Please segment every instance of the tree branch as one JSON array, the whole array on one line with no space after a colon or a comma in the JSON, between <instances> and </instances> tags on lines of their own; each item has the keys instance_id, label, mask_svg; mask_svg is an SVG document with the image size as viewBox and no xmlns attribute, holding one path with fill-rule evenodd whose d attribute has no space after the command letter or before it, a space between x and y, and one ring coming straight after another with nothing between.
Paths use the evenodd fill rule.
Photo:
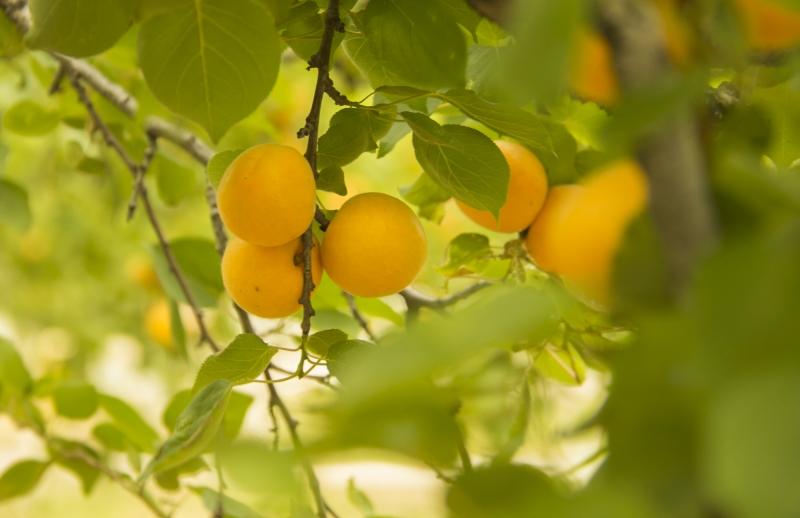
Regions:
<instances>
[{"instance_id":1,"label":"tree branch","mask_svg":"<svg viewBox=\"0 0 800 518\"><path fill-rule=\"evenodd\" d=\"M664 248L669 278L668 288L676 298L682 292L691 279L695 264L715 243L717 235L716 221L707 183L708 175L696 117L691 107L676 109L669 119L643 138L639 147L639 158L648 176L651 194L650 210ZM665 40L655 6L636 0L604 0L601 4L601 15L615 54L615 63L624 89L636 89L651 85L661 80L673 70L665 51Z\"/></svg>"},{"instance_id":2,"label":"tree branch","mask_svg":"<svg viewBox=\"0 0 800 518\"><path fill-rule=\"evenodd\" d=\"M166 238L149 197L148 191L143 182L139 182L142 169L150 163L139 164L135 161L101 118L81 81L81 77L75 71L68 71L68 77L81 103L85 108L94 126L95 130L99 131L106 144L115 151L134 177L134 190L138 190L138 196L154 231L169 268L178 283L179 287L197 322L200 333L201 343L205 342L216 352L219 348L208 331L201 311L193 296L185 278Z\"/></svg>"},{"instance_id":3,"label":"tree branch","mask_svg":"<svg viewBox=\"0 0 800 518\"><path fill-rule=\"evenodd\" d=\"M425 307L440 311L465 299L491 285L491 283L485 282L479 282L459 292L444 298L430 298L408 289L403 290L399 293L404 300L409 311L417 311L421 308Z\"/></svg>"},{"instance_id":4,"label":"tree branch","mask_svg":"<svg viewBox=\"0 0 800 518\"><path fill-rule=\"evenodd\" d=\"M342 291L342 294L346 300L352 315L367 335L373 342L377 340L376 335L372 332L366 319L357 307L354 296L348 292Z\"/></svg>"}]
</instances>

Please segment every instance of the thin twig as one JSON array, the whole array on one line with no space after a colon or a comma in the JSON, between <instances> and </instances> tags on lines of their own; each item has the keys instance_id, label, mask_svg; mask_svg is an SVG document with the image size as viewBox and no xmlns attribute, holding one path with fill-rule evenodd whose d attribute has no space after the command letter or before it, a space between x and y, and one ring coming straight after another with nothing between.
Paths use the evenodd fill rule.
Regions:
<instances>
[{"instance_id":1,"label":"thin twig","mask_svg":"<svg viewBox=\"0 0 800 518\"><path fill-rule=\"evenodd\" d=\"M354 318L370 339L370 340L375 341L377 340L376 335L372 332L366 319L357 307L354 296L348 292L342 291L342 294L346 300L351 313Z\"/></svg>"},{"instance_id":2,"label":"thin twig","mask_svg":"<svg viewBox=\"0 0 800 518\"><path fill-rule=\"evenodd\" d=\"M410 311L425 307L436 310L442 310L463 300L491 285L489 282L479 282L459 292L445 298L430 298L408 289L403 290L399 293L406 303L408 310Z\"/></svg>"},{"instance_id":3,"label":"thin twig","mask_svg":"<svg viewBox=\"0 0 800 518\"><path fill-rule=\"evenodd\" d=\"M197 322L200 333L200 341L207 343L215 351L219 350L207 328L201 311L193 296L191 291L161 227L160 223L150 200L146 186L142 183L139 187L139 198L157 238L163 254L170 270L178 283L179 287ZM80 102L84 106L92 121L95 130L99 132L108 146L113 149L136 179L141 166L130 155L99 115L93 103L81 82L81 77L73 71L68 74L71 83L78 96Z\"/></svg>"},{"instance_id":4,"label":"thin twig","mask_svg":"<svg viewBox=\"0 0 800 518\"><path fill-rule=\"evenodd\" d=\"M297 431L297 422L292 416L288 408L281 398L274 384L269 382L267 385L270 397L270 405L274 405L278 410L286 424L293 447L297 454L308 479L309 485L313 494L317 508L317 516L320 518L326 518L328 506L324 500L316 473L309 460L302 442ZM264 373L266 379L270 382L271 376L267 368Z\"/></svg>"},{"instance_id":5,"label":"thin twig","mask_svg":"<svg viewBox=\"0 0 800 518\"><path fill-rule=\"evenodd\" d=\"M463 434L459 428L456 435L456 444L459 456L461 460L462 468L463 472L468 472L472 470L472 462L464 440Z\"/></svg>"},{"instance_id":6,"label":"thin twig","mask_svg":"<svg viewBox=\"0 0 800 518\"><path fill-rule=\"evenodd\" d=\"M145 150L142 162L138 166L134 174L134 184L132 190L131 197L129 201L127 213L127 220L130 221L135 214L138 200L144 187L144 180L146 171L148 170L155 156L157 149L157 139L148 133L147 135L148 145Z\"/></svg>"}]
</instances>

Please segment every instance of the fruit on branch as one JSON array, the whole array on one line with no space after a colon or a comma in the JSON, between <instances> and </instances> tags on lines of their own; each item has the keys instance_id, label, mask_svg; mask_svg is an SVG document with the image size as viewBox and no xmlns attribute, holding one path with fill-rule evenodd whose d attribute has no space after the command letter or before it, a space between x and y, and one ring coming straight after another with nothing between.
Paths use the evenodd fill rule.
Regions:
<instances>
[{"instance_id":1,"label":"fruit on branch","mask_svg":"<svg viewBox=\"0 0 800 518\"><path fill-rule=\"evenodd\" d=\"M619 97L619 87L611 46L603 36L594 30L584 29L579 35L575 47L571 73L569 82L571 90L580 98L598 103L602 105L613 105Z\"/></svg>"},{"instance_id":2,"label":"fruit on branch","mask_svg":"<svg viewBox=\"0 0 800 518\"><path fill-rule=\"evenodd\" d=\"M509 166L509 180L505 203L501 208L497 220L491 212L474 208L461 201L457 201L458 206L471 220L488 229L499 232L519 232L529 226L536 216L544 203L547 192L547 178L542 164L534 154L522 145L506 141L495 141L496 144L504 156Z\"/></svg>"},{"instance_id":3,"label":"fruit on branch","mask_svg":"<svg viewBox=\"0 0 800 518\"><path fill-rule=\"evenodd\" d=\"M608 304L613 260L621 244L626 227L647 205L647 185L644 173L636 163L631 161L618 161L602 167L586 176L580 184L553 188L540 215L530 228L526 240L527 249L540 268L560 275L585 295L603 304Z\"/></svg>"},{"instance_id":4,"label":"fruit on branch","mask_svg":"<svg viewBox=\"0 0 800 518\"><path fill-rule=\"evenodd\" d=\"M285 146L270 144L262 144L250 148L238 156L227 168L219 185L217 196L220 215L227 228L238 237L247 242L262 246L276 246L288 243L300 236L310 225L315 212L316 197L314 176L306 159L295 149Z\"/></svg>"},{"instance_id":5,"label":"fruit on branch","mask_svg":"<svg viewBox=\"0 0 800 518\"><path fill-rule=\"evenodd\" d=\"M756 50L768 52L784 50L795 47L800 46L800 10L782 6L778 0L736 0L741 20L749 45Z\"/></svg>"},{"instance_id":6,"label":"fruit on branch","mask_svg":"<svg viewBox=\"0 0 800 518\"><path fill-rule=\"evenodd\" d=\"M222 278L226 291L239 306L250 313L264 318L278 318L290 315L300 307L299 301L303 287L303 261L301 240L297 238L287 243L274 247L263 247L238 239L232 239L227 245L222 260ZM322 274L322 267L319 244L315 241L311 251L312 265L312 278L315 285L319 284Z\"/></svg>"},{"instance_id":7,"label":"fruit on branch","mask_svg":"<svg viewBox=\"0 0 800 518\"><path fill-rule=\"evenodd\" d=\"M408 286L421 270L427 256L427 246L424 231L416 215L406 204L394 197L380 193L365 193L353 197L344 204L332 220L326 232L322 246L322 257L326 270L333 281L344 290L357 296L376 297L396 293Z\"/></svg>"},{"instance_id":8,"label":"fruit on branch","mask_svg":"<svg viewBox=\"0 0 800 518\"><path fill-rule=\"evenodd\" d=\"M174 348L171 324L171 314L168 302L162 298L150 305L145 314L145 320L144 325L147 336L156 343L165 348L170 349Z\"/></svg>"}]
</instances>

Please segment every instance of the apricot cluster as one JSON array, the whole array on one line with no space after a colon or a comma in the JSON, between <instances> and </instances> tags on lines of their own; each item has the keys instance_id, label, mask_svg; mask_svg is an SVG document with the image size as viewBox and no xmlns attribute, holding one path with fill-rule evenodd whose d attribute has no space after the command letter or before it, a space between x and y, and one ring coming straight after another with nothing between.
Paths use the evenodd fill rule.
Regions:
<instances>
[{"instance_id":1,"label":"apricot cluster","mask_svg":"<svg viewBox=\"0 0 800 518\"><path fill-rule=\"evenodd\" d=\"M278 318L290 315L298 309L303 291L303 251L300 237L311 225L316 209L316 188L314 175L306 159L297 151L287 146L263 144L248 149L238 156L225 171L217 192L220 217L234 237L226 248L222 261L222 279L227 292L240 307L255 315L268 318ZM421 225L413 212L400 200L381 193L365 193L353 197L344 204L330 223L321 247L315 238L311 251L311 272L314 286L320 283L324 265L332 280L349 293L361 296L383 296L398 292L412 282L422 267L426 254L426 241Z\"/></svg>"},{"instance_id":2,"label":"apricot cluster","mask_svg":"<svg viewBox=\"0 0 800 518\"><path fill-rule=\"evenodd\" d=\"M630 161L614 162L588 174L580 183L556 186L549 190L544 169L534 154L519 144L500 141L496 143L509 164L510 177L506 200L496 220L488 211L479 211L461 202L457 204L470 219L490 230L505 232L517 232L528 228L525 245L536 265L543 270L559 275L585 295L601 303L607 303L613 259L622 241L626 226L646 206L647 186L644 175L638 165Z\"/></svg>"}]
</instances>

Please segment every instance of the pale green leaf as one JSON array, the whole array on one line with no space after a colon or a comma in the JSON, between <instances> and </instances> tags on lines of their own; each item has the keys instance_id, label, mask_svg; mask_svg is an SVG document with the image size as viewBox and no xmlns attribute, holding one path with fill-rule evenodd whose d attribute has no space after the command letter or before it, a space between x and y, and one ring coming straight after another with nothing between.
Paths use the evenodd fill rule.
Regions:
<instances>
[{"instance_id":1,"label":"pale green leaf","mask_svg":"<svg viewBox=\"0 0 800 518\"><path fill-rule=\"evenodd\" d=\"M216 514L221 507L224 512L224 518L265 518L259 513L242 503L226 495L222 495L216 490L206 487L191 487L191 490L201 497L204 505L208 512ZM222 501L220 503L220 495Z\"/></svg>"},{"instance_id":2,"label":"pale green leaf","mask_svg":"<svg viewBox=\"0 0 800 518\"><path fill-rule=\"evenodd\" d=\"M74 419L85 419L92 416L97 409L99 404L97 392L93 386L84 382L67 382L57 386L53 392L53 399L56 410L62 416Z\"/></svg>"},{"instance_id":3,"label":"pale green leaf","mask_svg":"<svg viewBox=\"0 0 800 518\"><path fill-rule=\"evenodd\" d=\"M418 178L412 185L401 189L401 193L406 201L418 208L418 214L423 218L439 223L444 215L443 203L451 198L451 195L438 184L427 174L422 174Z\"/></svg>"},{"instance_id":4,"label":"pale green leaf","mask_svg":"<svg viewBox=\"0 0 800 518\"><path fill-rule=\"evenodd\" d=\"M35 488L50 463L31 460L27 460L16 463L6 470L0 477L0 501L4 501L27 494Z\"/></svg>"},{"instance_id":5,"label":"pale green leaf","mask_svg":"<svg viewBox=\"0 0 800 518\"><path fill-rule=\"evenodd\" d=\"M264 2L256 0L242 0L236 3L225 0L194 0L191 8L172 11L153 17L143 23L139 33L139 61L146 80L156 97L174 111L189 118L205 127L214 141L218 140L232 125L252 112L269 93L277 76L280 59L280 45L272 17Z\"/></svg>"},{"instance_id":6,"label":"pale green leaf","mask_svg":"<svg viewBox=\"0 0 800 518\"><path fill-rule=\"evenodd\" d=\"M92 436L106 449L112 451L125 451L128 445L127 435L116 426L110 423L102 423L92 428Z\"/></svg>"},{"instance_id":7,"label":"pale green leaf","mask_svg":"<svg viewBox=\"0 0 800 518\"><path fill-rule=\"evenodd\" d=\"M189 289L197 304L203 307L216 307L219 296L224 292L220 270L220 259L214 244L210 240L195 238L179 238L170 243L173 254L188 285ZM161 284L171 299L178 301L184 301L185 297L169 268L159 245L153 245L152 254L155 269Z\"/></svg>"},{"instance_id":8,"label":"pale green leaf","mask_svg":"<svg viewBox=\"0 0 800 518\"><path fill-rule=\"evenodd\" d=\"M99 53L111 47L126 32L133 22L137 6L137 0L104 0L100 2L92 0L30 0L30 7L32 26L28 36L28 44L35 48L45 49L77 57L83 57Z\"/></svg>"},{"instance_id":9,"label":"pale green leaf","mask_svg":"<svg viewBox=\"0 0 800 518\"><path fill-rule=\"evenodd\" d=\"M192 391L195 394L209 384L218 380L226 380L234 385L250 382L262 373L269 363L273 356L277 353L277 349L269 346L255 334L240 334L223 350L207 358L198 372Z\"/></svg>"},{"instance_id":10,"label":"pale green leaf","mask_svg":"<svg viewBox=\"0 0 800 518\"><path fill-rule=\"evenodd\" d=\"M111 418L115 425L125 434L129 441L139 449L146 452L153 451L158 440L158 435L148 423L141 417L137 411L128 404L118 398L109 395L99 394L99 401L100 405Z\"/></svg>"},{"instance_id":11,"label":"pale green leaf","mask_svg":"<svg viewBox=\"0 0 800 518\"><path fill-rule=\"evenodd\" d=\"M18 352L11 344L2 338L0 338L0 393L4 396L9 393L12 394L23 395L29 393L33 387L33 381Z\"/></svg>"},{"instance_id":12,"label":"pale green leaf","mask_svg":"<svg viewBox=\"0 0 800 518\"><path fill-rule=\"evenodd\" d=\"M457 198L475 208L488 210L496 215L506 200L509 177L509 167L503 155L494 143L486 136L477 130L463 126L453 125L440 125L425 115L412 112L403 112L402 115L411 127L414 134L413 141L416 158L425 171L443 188Z\"/></svg>"},{"instance_id":13,"label":"pale green leaf","mask_svg":"<svg viewBox=\"0 0 800 518\"><path fill-rule=\"evenodd\" d=\"M11 106L3 115L3 124L6 129L15 133L25 136L40 136L48 133L55 129L59 122L59 115L55 112L30 99L24 99Z\"/></svg>"},{"instance_id":14,"label":"pale green leaf","mask_svg":"<svg viewBox=\"0 0 800 518\"><path fill-rule=\"evenodd\" d=\"M151 169L155 174L159 197L167 206L175 206L184 201L201 192L201 187L197 175L193 169L177 162L163 155L159 155L152 164Z\"/></svg>"},{"instance_id":15,"label":"pale green leaf","mask_svg":"<svg viewBox=\"0 0 800 518\"><path fill-rule=\"evenodd\" d=\"M328 329L326 330L319 331L309 336L307 344L307 348L309 352L319 357L323 357L327 356L330 347L337 343L347 340L348 338L347 334L338 329Z\"/></svg>"},{"instance_id":16,"label":"pale green leaf","mask_svg":"<svg viewBox=\"0 0 800 518\"><path fill-rule=\"evenodd\" d=\"M231 390L233 385L227 380L219 379L207 385L197 393L187 407L179 416L173 433L160 448L140 477L141 482L149 476L178 466L203 453L213 444L221 425Z\"/></svg>"},{"instance_id":17,"label":"pale green leaf","mask_svg":"<svg viewBox=\"0 0 800 518\"><path fill-rule=\"evenodd\" d=\"M348 481L347 488L347 493L348 499L352 505L358 509L364 516L372 516L374 512L374 507L369 497L361 489L356 486L355 479L351 477Z\"/></svg>"},{"instance_id":18,"label":"pale green leaf","mask_svg":"<svg viewBox=\"0 0 800 518\"><path fill-rule=\"evenodd\" d=\"M480 272L494 255L490 245L489 238L483 234L473 233L462 233L455 237L448 245L446 251L447 262L439 268L440 272L444 275L450 277L461 275L468 272L473 273Z\"/></svg>"},{"instance_id":19,"label":"pale green leaf","mask_svg":"<svg viewBox=\"0 0 800 518\"><path fill-rule=\"evenodd\" d=\"M206 166L208 178L214 188L217 188L227 168L246 148L238 148L229 150L221 151L213 155Z\"/></svg>"}]
</instances>

